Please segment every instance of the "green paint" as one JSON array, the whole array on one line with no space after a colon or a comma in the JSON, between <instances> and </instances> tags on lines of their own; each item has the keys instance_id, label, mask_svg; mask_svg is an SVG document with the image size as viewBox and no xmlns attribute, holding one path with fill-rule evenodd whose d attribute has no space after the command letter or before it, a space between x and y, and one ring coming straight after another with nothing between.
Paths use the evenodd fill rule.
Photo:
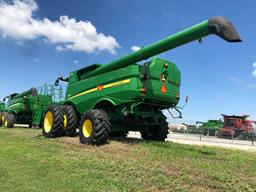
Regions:
<instances>
[{"instance_id":1,"label":"green paint","mask_svg":"<svg viewBox=\"0 0 256 192\"><path fill-rule=\"evenodd\" d=\"M214 136L219 129L223 127L223 121L219 120L208 120L207 122L197 122L198 125L200 123L202 128L203 128L203 134L205 135Z\"/></svg>"},{"instance_id":2,"label":"green paint","mask_svg":"<svg viewBox=\"0 0 256 192\"><path fill-rule=\"evenodd\" d=\"M72 105L80 116L90 109L95 108L100 108L105 110L111 116L112 130L137 130L146 129L150 126L154 126L162 119L166 119L161 110L165 109L174 108L179 102L181 79L180 71L174 63L156 57L146 62L142 65L137 63L139 62L195 40L198 40L211 34L215 34L230 42L236 42L240 41L239 37L234 28L223 17L216 17L193 26L157 42L142 48L137 51L104 65L96 64L72 72L68 78L62 80L68 82L65 101L64 103ZM162 85L167 89L165 93L161 92ZM119 83L119 82L130 80L128 83ZM164 67L168 64L167 68ZM141 92L147 90L143 93Z\"/></svg>"},{"instance_id":3,"label":"green paint","mask_svg":"<svg viewBox=\"0 0 256 192\"><path fill-rule=\"evenodd\" d=\"M39 126L41 122L44 110L50 105L57 102L55 98L57 96L54 93L62 94L62 90L60 86L60 88L55 88L54 86L45 84L45 85L41 87L37 90L36 88L32 88L19 94L18 93L10 94L12 95L5 97L8 98L8 99L6 111L10 114L13 114L15 117L15 122L18 124L28 124L31 126Z\"/></svg>"},{"instance_id":4,"label":"green paint","mask_svg":"<svg viewBox=\"0 0 256 192\"><path fill-rule=\"evenodd\" d=\"M2 102L0 102L0 112L4 112L5 110L5 104Z\"/></svg>"}]
</instances>

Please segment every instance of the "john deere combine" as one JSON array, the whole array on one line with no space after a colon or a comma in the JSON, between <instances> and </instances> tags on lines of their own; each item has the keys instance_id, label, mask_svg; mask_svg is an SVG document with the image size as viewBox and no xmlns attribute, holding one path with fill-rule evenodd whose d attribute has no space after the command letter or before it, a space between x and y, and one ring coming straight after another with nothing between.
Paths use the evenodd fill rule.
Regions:
<instances>
[{"instance_id":1,"label":"john deere combine","mask_svg":"<svg viewBox=\"0 0 256 192\"><path fill-rule=\"evenodd\" d=\"M104 65L94 64L70 73L70 76L66 78L61 77L57 79L56 84L60 80L68 83L65 100L62 105L53 105L47 108L44 115L43 131L43 135L47 137L57 137L63 135L64 131L72 132L79 126L79 137L81 143L98 145L106 143L109 137L111 132L122 135L125 135L129 130L140 131L143 139L150 140L164 141L168 133L168 128L165 115L164 117L162 110L172 108L178 110L176 106L180 99L180 71L174 63L156 57L147 61L142 66L138 62L149 59L151 57L195 40L199 40L204 37L213 34L218 36L229 42L241 42L240 38L232 24L222 17L214 17L159 41L121 58Z\"/></svg>"},{"instance_id":2,"label":"john deere combine","mask_svg":"<svg viewBox=\"0 0 256 192\"><path fill-rule=\"evenodd\" d=\"M216 133L220 130L219 129L223 127L223 121L219 120L209 120L206 122L196 122L196 124L201 124L202 130L203 128L202 133L203 135L214 136L218 134Z\"/></svg>"},{"instance_id":3,"label":"john deere combine","mask_svg":"<svg viewBox=\"0 0 256 192\"><path fill-rule=\"evenodd\" d=\"M18 124L28 124L30 128L31 127L36 127L40 126L43 115L43 113L49 105L51 105L55 102L54 97L56 90L60 95L61 96L62 95L62 91L61 87L57 88L53 86L47 84L42 87L39 88L39 94L37 89L36 88L32 88L26 91L19 94L17 93L12 94L4 98L4 100L8 99L5 117L4 120L4 126L8 128L12 128L16 122L17 125Z\"/></svg>"},{"instance_id":4,"label":"john deere combine","mask_svg":"<svg viewBox=\"0 0 256 192\"><path fill-rule=\"evenodd\" d=\"M4 121L4 117L5 105L3 102L0 102L0 127L1 127Z\"/></svg>"}]
</instances>

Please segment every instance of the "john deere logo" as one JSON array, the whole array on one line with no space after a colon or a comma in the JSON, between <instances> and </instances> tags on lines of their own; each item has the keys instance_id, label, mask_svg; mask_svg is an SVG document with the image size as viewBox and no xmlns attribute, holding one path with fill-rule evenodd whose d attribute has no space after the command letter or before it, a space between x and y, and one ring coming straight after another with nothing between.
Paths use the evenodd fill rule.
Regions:
<instances>
[{"instance_id":1,"label":"john deere logo","mask_svg":"<svg viewBox=\"0 0 256 192\"><path fill-rule=\"evenodd\" d=\"M160 75L160 79L162 82L166 82L167 80L167 75L163 73Z\"/></svg>"}]
</instances>

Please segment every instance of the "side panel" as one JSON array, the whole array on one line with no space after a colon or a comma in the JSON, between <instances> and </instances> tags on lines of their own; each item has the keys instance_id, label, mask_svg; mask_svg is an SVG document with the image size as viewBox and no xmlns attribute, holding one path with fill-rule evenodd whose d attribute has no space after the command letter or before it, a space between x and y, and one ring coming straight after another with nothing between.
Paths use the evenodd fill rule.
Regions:
<instances>
[{"instance_id":1,"label":"side panel","mask_svg":"<svg viewBox=\"0 0 256 192\"><path fill-rule=\"evenodd\" d=\"M101 75L84 80L75 82L76 83L70 83L67 88L67 96L66 101L72 102L76 107L77 111L81 114L90 109L94 107L96 103L103 99L108 100L108 99L112 101L117 105L127 102L131 102L139 93L138 87L139 67L138 65L131 66L114 71Z\"/></svg>"},{"instance_id":2,"label":"side panel","mask_svg":"<svg viewBox=\"0 0 256 192\"><path fill-rule=\"evenodd\" d=\"M5 110L5 104L4 103L0 103L0 112L4 112Z\"/></svg>"},{"instance_id":3,"label":"side panel","mask_svg":"<svg viewBox=\"0 0 256 192\"><path fill-rule=\"evenodd\" d=\"M67 87L66 102L70 102L74 104L77 111L81 114L95 106L98 101L102 100L111 100L115 105L119 105L127 103L132 103L136 101L140 101L155 104L159 104L163 107L159 107L159 109L169 108L174 106L178 103L179 99L180 76L180 72L177 67L172 63L155 57L151 62L147 62L148 66L137 65L133 65L90 78L78 81L71 81ZM76 79L76 73L71 74L70 80ZM147 78L143 80L142 75L147 72ZM166 92L161 91L162 86L165 86ZM164 73L165 81L160 80ZM147 89L145 93L142 92L143 89ZM168 64L168 68L163 67Z\"/></svg>"},{"instance_id":4,"label":"side panel","mask_svg":"<svg viewBox=\"0 0 256 192\"><path fill-rule=\"evenodd\" d=\"M8 101L6 110L7 110L8 113L14 113L16 114L21 112L22 111L27 110L27 108L24 103L24 99L22 98L18 98L16 99L12 99Z\"/></svg>"},{"instance_id":5,"label":"side panel","mask_svg":"<svg viewBox=\"0 0 256 192\"><path fill-rule=\"evenodd\" d=\"M143 79L139 81L139 85L140 87L144 87L146 90L146 99L154 103L159 103L159 102L166 106L166 108L170 108L171 106L175 106L179 102L180 92L180 83L181 81L180 76L180 72L176 65L168 61L158 58L154 58L150 63L148 66L141 66L141 73L145 73L146 74L148 78L144 80Z\"/></svg>"}]
</instances>

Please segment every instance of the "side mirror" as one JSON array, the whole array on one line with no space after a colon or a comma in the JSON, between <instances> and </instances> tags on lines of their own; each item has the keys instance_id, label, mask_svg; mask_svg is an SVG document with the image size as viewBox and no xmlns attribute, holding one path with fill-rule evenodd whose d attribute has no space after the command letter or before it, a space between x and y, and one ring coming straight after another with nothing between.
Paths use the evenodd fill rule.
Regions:
<instances>
[{"instance_id":1,"label":"side mirror","mask_svg":"<svg viewBox=\"0 0 256 192\"><path fill-rule=\"evenodd\" d=\"M59 86L59 79L56 79L55 84L55 86Z\"/></svg>"},{"instance_id":2,"label":"side mirror","mask_svg":"<svg viewBox=\"0 0 256 192\"><path fill-rule=\"evenodd\" d=\"M185 102L188 103L189 97L187 96L186 95Z\"/></svg>"},{"instance_id":3,"label":"side mirror","mask_svg":"<svg viewBox=\"0 0 256 192\"><path fill-rule=\"evenodd\" d=\"M35 88L31 88L31 92L32 96L37 96L37 89Z\"/></svg>"}]
</instances>

